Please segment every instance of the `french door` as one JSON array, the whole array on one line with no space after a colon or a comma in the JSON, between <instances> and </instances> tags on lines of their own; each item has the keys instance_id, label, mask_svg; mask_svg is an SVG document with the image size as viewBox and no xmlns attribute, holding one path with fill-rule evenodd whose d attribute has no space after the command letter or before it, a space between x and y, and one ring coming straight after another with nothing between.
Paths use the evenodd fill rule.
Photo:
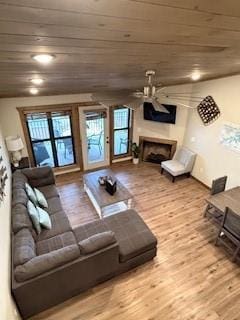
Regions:
<instances>
[{"instance_id":1,"label":"french door","mask_svg":"<svg viewBox=\"0 0 240 320\"><path fill-rule=\"evenodd\" d=\"M84 169L88 170L109 165L109 129L108 110L106 109L95 107L89 107L85 109L79 108L80 116L80 124L82 140L83 157Z\"/></svg>"},{"instance_id":2,"label":"french door","mask_svg":"<svg viewBox=\"0 0 240 320\"><path fill-rule=\"evenodd\" d=\"M61 167L71 165L76 163L75 151L72 130L72 125L71 112L65 111L55 112L48 112L30 113L26 115L26 122L30 139L34 161L36 166L41 166L48 165L52 167Z\"/></svg>"}]
</instances>

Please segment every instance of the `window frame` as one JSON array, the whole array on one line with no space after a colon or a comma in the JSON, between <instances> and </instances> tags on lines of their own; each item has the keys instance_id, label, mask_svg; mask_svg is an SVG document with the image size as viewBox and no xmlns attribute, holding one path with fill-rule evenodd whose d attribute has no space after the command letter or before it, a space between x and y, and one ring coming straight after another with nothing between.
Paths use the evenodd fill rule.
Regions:
<instances>
[{"instance_id":1,"label":"window frame","mask_svg":"<svg viewBox=\"0 0 240 320\"><path fill-rule=\"evenodd\" d=\"M110 110L110 118L111 138L111 146L110 150L111 156L111 161L117 159L125 158L128 157L132 156L131 147L131 145L133 137L133 128L134 118L134 114L133 110L123 105L118 105L116 106L112 106ZM114 140L115 135L115 131L120 131L122 130L128 130L128 141L127 152L116 155L114 154L114 150L115 138ZM120 128L114 128L114 111L118 109L123 109L127 108L128 110L128 127Z\"/></svg>"},{"instance_id":2,"label":"window frame","mask_svg":"<svg viewBox=\"0 0 240 320\"><path fill-rule=\"evenodd\" d=\"M64 104L52 105L41 106L29 107L18 107L17 109L19 113L20 118L26 143L29 159L30 164L32 167L35 166L34 155L33 153L31 139L29 134L28 127L26 119L27 114L46 112L57 112L66 111L71 114L72 136L73 148L73 152L75 152L75 164L73 164L57 167L53 167L54 172L58 172L77 169L83 170L83 163L81 143L80 128L78 108L81 106L85 106L92 105L92 102L83 102L81 103ZM60 137L60 139L68 137ZM54 139L58 139L57 137Z\"/></svg>"},{"instance_id":3,"label":"window frame","mask_svg":"<svg viewBox=\"0 0 240 320\"><path fill-rule=\"evenodd\" d=\"M33 145L41 142L50 142L52 150L52 154L53 158L54 166L53 168L62 168L76 164L76 156L74 144L74 140L72 122L72 116L71 112L66 113L69 117L71 133L71 135L60 137L55 137L54 130L52 111L47 111L49 112L42 112L46 114L46 117L48 125L49 134L49 138L32 140L30 132L29 124L27 119L27 115L25 113L25 121L27 126L29 138L31 144L32 154L35 167L36 166L37 166L36 158L35 156ZM57 149L56 144L55 142L58 140L62 140L69 139L69 137L72 141L73 149L73 163L68 164L64 165L59 165L58 153ZM41 112L32 112L30 113L27 114L36 114Z\"/></svg>"}]
</instances>

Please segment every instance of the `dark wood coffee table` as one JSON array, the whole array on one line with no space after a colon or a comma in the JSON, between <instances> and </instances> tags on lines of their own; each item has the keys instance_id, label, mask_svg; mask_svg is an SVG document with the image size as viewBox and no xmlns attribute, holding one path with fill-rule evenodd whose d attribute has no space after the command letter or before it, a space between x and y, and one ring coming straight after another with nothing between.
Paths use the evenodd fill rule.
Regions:
<instances>
[{"instance_id":1,"label":"dark wood coffee table","mask_svg":"<svg viewBox=\"0 0 240 320\"><path fill-rule=\"evenodd\" d=\"M83 176L84 184L84 188L96 210L100 217L101 218L129 209L132 205L133 196L131 194L121 183L114 175L110 169L105 169L103 170L99 170L94 172L88 173ZM98 182L98 178L101 176L112 176L117 182L117 189L116 193L112 196L105 190L105 186L101 186Z\"/></svg>"}]
</instances>

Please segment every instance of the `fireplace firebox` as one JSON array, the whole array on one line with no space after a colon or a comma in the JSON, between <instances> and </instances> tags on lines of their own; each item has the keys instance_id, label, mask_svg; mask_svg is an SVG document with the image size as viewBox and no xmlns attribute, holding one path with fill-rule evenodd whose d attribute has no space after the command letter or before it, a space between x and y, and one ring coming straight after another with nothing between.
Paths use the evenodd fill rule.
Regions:
<instances>
[{"instance_id":1,"label":"fireplace firebox","mask_svg":"<svg viewBox=\"0 0 240 320\"><path fill-rule=\"evenodd\" d=\"M177 142L178 141L173 140L163 139L150 137L146 137L140 136L139 138L141 154L140 152L140 159L143 161L151 162L161 164L162 161L168 160L172 159L176 150Z\"/></svg>"}]
</instances>

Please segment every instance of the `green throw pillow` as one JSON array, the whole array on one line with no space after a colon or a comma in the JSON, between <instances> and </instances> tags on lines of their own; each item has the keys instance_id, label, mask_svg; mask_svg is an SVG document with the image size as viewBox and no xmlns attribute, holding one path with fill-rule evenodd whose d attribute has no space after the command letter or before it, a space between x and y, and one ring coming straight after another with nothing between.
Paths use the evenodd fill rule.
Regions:
<instances>
[{"instance_id":1,"label":"green throw pillow","mask_svg":"<svg viewBox=\"0 0 240 320\"><path fill-rule=\"evenodd\" d=\"M30 199L33 204L37 205L37 198L34 191L31 186L27 183L25 183L25 189L29 199Z\"/></svg>"},{"instance_id":2,"label":"green throw pillow","mask_svg":"<svg viewBox=\"0 0 240 320\"><path fill-rule=\"evenodd\" d=\"M44 195L41 191L36 188L34 188L34 191L37 199L37 203L40 207L44 208L48 208L48 204L46 199Z\"/></svg>"},{"instance_id":3,"label":"green throw pillow","mask_svg":"<svg viewBox=\"0 0 240 320\"><path fill-rule=\"evenodd\" d=\"M47 212L38 206L36 208L38 212L40 218L40 222L41 226L47 229L51 229L52 227L51 220L49 215L48 212Z\"/></svg>"},{"instance_id":4,"label":"green throw pillow","mask_svg":"<svg viewBox=\"0 0 240 320\"><path fill-rule=\"evenodd\" d=\"M38 211L33 203L29 200L28 200L27 204L28 212L32 221L32 222L37 233L38 234L42 233L41 232L40 217Z\"/></svg>"}]
</instances>

